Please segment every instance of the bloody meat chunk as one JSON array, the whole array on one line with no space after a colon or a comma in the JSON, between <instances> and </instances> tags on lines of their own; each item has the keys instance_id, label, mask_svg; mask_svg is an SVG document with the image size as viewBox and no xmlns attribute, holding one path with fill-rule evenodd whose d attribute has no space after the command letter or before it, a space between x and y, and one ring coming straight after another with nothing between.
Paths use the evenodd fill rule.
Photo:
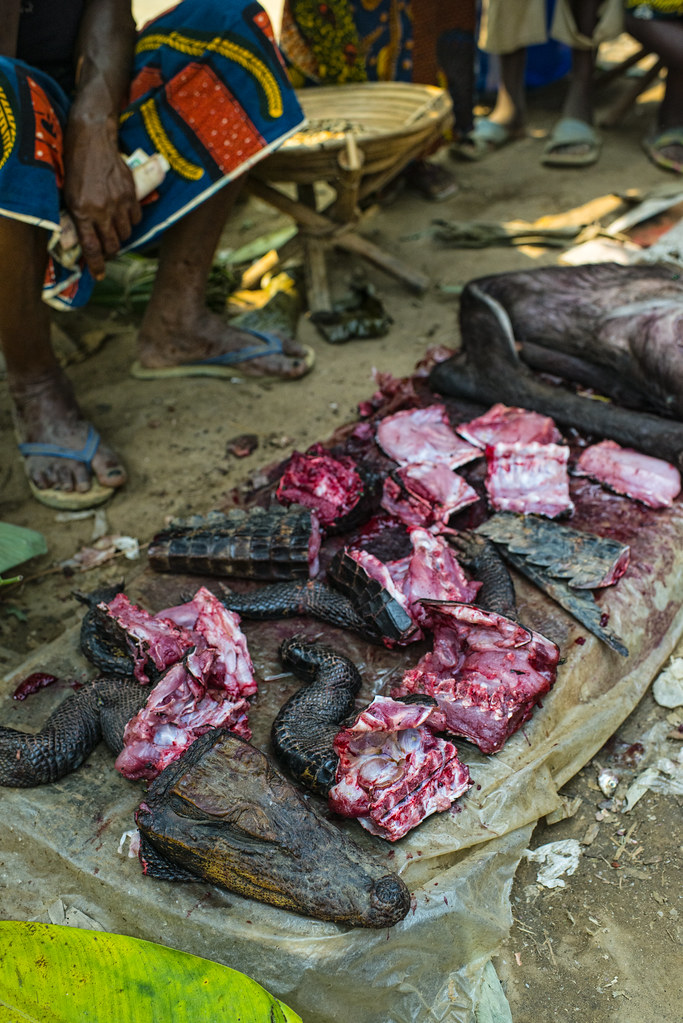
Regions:
<instances>
[{"instance_id":1,"label":"bloody meat chunk","mask_svg":"<svg viewBox=\"0 0 683 1023\"><path fill-rule=\"evenodd\" d=\"M573 471L575 475L590 477L615 492L637 500L652 508L669 507L680 492L681 480L679 471L670 463L621 446L613 441L607 440L583 450Z\"/></svg>"},{"instance_id":2,"label":"bloody meat chunk","mask_svg":"<svg viewBox=\"0 0 683 1023\"><path fill-rule=\"evenodd\" d=\"M364 481L353 459L345 455L335 458L325 452L321 445L315 445L306 455L295 451L290 459L277 487L276 495L279 502L284 505L297 504L310 508L315 514L322 527L327 528L345 521L360 502L365 490Z\"/></svg>"},{"instance_id":3,"label":"bloody meat chunk","mask_svg":"<svg viewBox=\"0 0 683 1023\"><path fill-rule=\"evenodd\" d=\"M510 736L530 717L537 702L554 685L559 654L557 646L538 633L528 630L507 618L471 605L456 604L428 605L434 633L433 650L422 658L416 668L408 670L391 694L395 698L413 694L424 694L435 697L440 713L431 714L428 726L468 739L489 755L498 752Z\"/></svg>"},{"instance_id":4,"label":"bloody meat chunk","mask_svg":"<svg viewBox=\"0 0 683 1023\"><path fill-rule=\"evenodd\" d=\"M180 660L193 645L193 638L186 628L160 615L156 617L134 604L123 593L119 593L110 601L101 603L98 607L116 622L122 633L134 659L134 677L144 685L150 682L147 672L150 662L160 671Z\"/></svg>"},{"instance_id":5,"label":"bloody meat chunk","mask_svg":"<svg viewBox=\"0 0 683 1023\"><path fill-rule=\"evenodd\" d=\"M183 753L197 737L216 727L228 728L248 740L251 735L247 719L249 704L245 698L257 691L252 664L244 636L239 627L239 616L228 610L203 586L189 603L165 610L160 621L173 625L190 639L191 650L170 667L151 691L145 706L127 724L124 731L124 747L114 766L126 777L151 779Z\"/></svg>"},{"instance_id":6,"label":"bloody meat chunk","mask_svg":"<svg viewBox=\"0 0 683 1023\"><path fill-rule=\"evenodd\" d=\"M561 442L562 437L552 418L527 409L496 403L483 415L456 427L457 433L470 443L482 449L497 443L527 443L534 442L545 444Z\"/></svg>"},{"instance_id":7,"label":"bloody meat chunk","mask_svg":"<svg viewBox=\"0 0 683 1023\"><path fill-rule=\"evenodd\" d=\"M401 520L409 527L427 527L436 523L446 524L452 514L478 501L480 496L464 479L442 463L415 463L398 469L385 478L381 505L391 515Z\"/></svg>"},{"instance_id":8,"label":"bloody meat chunk","mask_svg":"<svg viewBox=\"0 0 683 1023\"><path fill-rule=\"evenodd\" d=\"M485 483L490 505L496 510L545 515L550 518L573 512L574 507L569 495L569 481L567 467L569 448L562 445L532 443L495 444L486 448L487 472Z\"/></svg>"},{"instance_id":9,"label":"bloody meat chunk","mask_svg":"<svg viewBox=\"0 0 683 1023\"><path fill-rule=\"evenodd\" d=\"M425 725L435 709L432 705L406 704L379 695L358 716L351 726L339 732L334 741L334 748L339 758L335 784L329 792L329 806L334 812L346 817L355 817L366 830L390 841L396 841L431 814L445 810L472 785L468 768L459 762L455 745L434 735Z\"/></svg>"},{"instance_id":10,"label":"bloody meat chunk","mask_svg":"<svg viewBox=\"0 0 683 1023\"><path fill-rule=\"evenodd\" d=\"M377 443L388 456L402 465L418 462L433 463L442 463L453 469L481 456L480 450L458 437L451 427L445 406L439 404L423 408L404 410L386 417L379 422L376 435Z\"/></svg>"},{"instance_id":11,"label":"bloody meat chunk","mask_svg":"<svg viewBox=\"0 0 683 1023\"><path fill-rule=\"evenodd\" d=\"M400 589L405 598L407 610L417 625L424 625L428 620L428 614L421 601L426 600L454 601L468 603L474 601L481 586L480 582L468 580L453 551L441 537L435 536L425 529L414 529L409 533L414 552L407 557L385 564L396 587ZM421 631L416 638L422 638Z\"/></svg>"}]
</instances>

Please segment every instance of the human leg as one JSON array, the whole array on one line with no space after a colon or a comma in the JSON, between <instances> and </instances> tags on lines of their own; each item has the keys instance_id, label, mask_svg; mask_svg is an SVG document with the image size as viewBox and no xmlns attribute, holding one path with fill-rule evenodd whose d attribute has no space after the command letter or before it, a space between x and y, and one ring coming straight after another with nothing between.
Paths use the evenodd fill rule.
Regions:
<instances>
[{"instance_id":1,"label":"human leg","mask_svg":"<svg viewBox=\"0 0 683 1023\"><path fill-rule=\"evenodd\" d=\"M646 151L658 165L683 174L683 16L672 18L655 18L649 19L637 18L627 11L625 15L625 29L650 51L657 53L667 66L667 74L664 98L658 110L656 131L645 143Z\"/></svg>"},{"instance_id":2,"label":"human leg","mask_svg":"<svg viewBox=\"0 0 683 1023\"><path fill-rule=\"evenodd\" d=\"M91 427L81 412L68 379L58 364L50 344L50 311L41 299L47 256L47 233L34 225L6 217L0 217L0 342L6 362L8 383L18 436L22 443L52 445L75 451L83 449ZM98 445L92 459L92 466L69 458L31 454L26 456L26 469L35 495L44 502L63 508L84 506L107 499L126 479L125 471L113 452L104 445Z\"/></svg>"},{"instance_id":3,"label":"human leg","mask_svg":"<svg viewBox=\"0 0 683 1023\"><path fill-rule=\"evenodd\" d=\"M560 119L550 136L544 150L543 163L552 166L582 166L594 163L598 158L600 150L600 138L593 128L593 88L595 57L595 49L592 43L602 0L564 0L565 7L563 13L571 25L572 57L571 76ZM584 40L591 44L584 46Z\"/></svg>"},{"instance_id":4,"label":"human leg","mask_svg":"<svg viewBox=\"0 0 683 1023\"><path fill-rule=\"evenodd\" d=\"M242 178L228 184L171 226L161 239L159 267L152 295L144 316L138 336L138 358L133 371L137 377L164 376L168 370L201 371L200 361L255 348L254 334L229 326L222 317L209 311L205 304L206 286L213 259L224 225L242 186ZM311 351L283 338L282 351L233 364L225 374L259 377L276 376L285 379L294 379L304 375L312 366ZM214 363L205 367L208 376L216 373Z\"/></svg>"}]
</instances>

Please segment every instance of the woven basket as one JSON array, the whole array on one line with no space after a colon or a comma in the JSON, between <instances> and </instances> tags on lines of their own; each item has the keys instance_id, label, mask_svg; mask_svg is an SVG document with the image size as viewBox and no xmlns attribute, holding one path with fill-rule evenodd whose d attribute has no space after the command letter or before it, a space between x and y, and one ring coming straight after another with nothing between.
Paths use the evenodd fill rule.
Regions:
<instances>
[{"instance_id":1,"label":"woven basket","mask_svg":"<svg viewBox=\"0 0 683 1023\"><path fill-rule=\"evenodd\" d=\"M400 161L407 152L418 152L422 143L426 148L452 124L452 105L448 93L438 87L400 82L373 82L342 86L325 86L300 90L298 97L308 122L306 128L294 135L277 150L254 167L251 174L264 180L304 183L334 179L338 172L338 156L346 146L346 136L350 132L364 155L363 175L382 173Z\"/></svg>"}]
</instances>

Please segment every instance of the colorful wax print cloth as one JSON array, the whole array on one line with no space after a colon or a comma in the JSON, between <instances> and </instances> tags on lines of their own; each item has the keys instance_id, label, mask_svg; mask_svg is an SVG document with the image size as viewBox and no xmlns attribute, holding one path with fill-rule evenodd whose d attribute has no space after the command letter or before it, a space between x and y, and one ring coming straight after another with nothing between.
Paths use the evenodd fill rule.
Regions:
<instances>
[{"instance_id":1,"label":"colorful wax print cloth","mask_svg":"<svg viewBox=\"0 0 683 1023\"><path fill-rule=\"evenodd\" d=\"M305 0L284 0L280 45L295 85L342 84L365 81L402 81L441 85L437 50L439 40L451 32L466 32L472 40L475 23L475 0L450 0L446 5L439 0Z\"/></svg>"},{"instance_id":2,"label":"colorful wax print cloth","mask_svg":"<svg viewBox=\"0 0 683 1023\"><path fill-rule=\"evenodd\" d=\"M624 0L624 6L627 12L639 18L647 20L667 20L683 18L683 0L648 0L644 2L640 0Z\"/></svg>"},{"instance_id":3,"label":"colorful wax print cloth","mask_svg":"<svg viewBox=\"0 0 683 1023\"><path fill-rule=\"evenodd\" d=\"M129 101L120 118L120 149L125 156L140 149L149 155L159 152L171 167L156 191L143 204L143 217L122 252L150 244L169 226L272 151L302 126L304 119L277 48L268 16L258 3L241 0L185 0L145 25L138 36ZM0 214L59 232L63 170L62 141L71 100L51 77L20 61L0 57ZM64 265L51 255L43 296L54 306L70 308L81 306L89 299L94 282L83 264Z\"/></svg>"}]
</instances>

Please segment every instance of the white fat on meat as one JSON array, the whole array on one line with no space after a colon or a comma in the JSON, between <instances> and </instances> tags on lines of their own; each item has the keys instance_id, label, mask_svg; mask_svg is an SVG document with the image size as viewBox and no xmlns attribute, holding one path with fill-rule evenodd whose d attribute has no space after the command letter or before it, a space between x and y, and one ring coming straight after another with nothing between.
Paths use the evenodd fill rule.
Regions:
<instances>
[{"instance_id":1,"label":"white fat on meat","mask_svg":"<svg viewBox=\"0 0 683 1023\"><path fill-rule=\"evenodd\" d=\"M336 781L329 794L329 808L342 816L356 818L366 830L390 841L397 841L432 813L445 811L472 785L468 768L459 762L454 744L432 734L427 724L434 707L420 704L404 704L387 697L378 696L359 714L354 723L337 735L333 746L339 757Z\"/></svg>"},{"instance_id":2,"label":"white fat on meat","mask_svg":"<svg viewBox=\"0 0 683 1023\"><path fill-rule=\"evenodd\" d=\"M248 721L249 704L246 698L258 691L244 634L239 627L240 617L225 608L207 588L201 587L190 602L160 612L159 620L182 630L190 639L190 645L168 669L151 691L145 705L127 724L124 731L124 747L116 761L116 768L126 777L151 779L183 753L196 738L213 728L228 728L248 740L251 736Z\"/></svg>"},{"instance_id":3,"label":"white fat on meat","mask_svg":"<svg viewBox=\"0 0 683 1023\"><path fill-rule=\"evenodd\" d=\"M489 503L496 511L507 511L528 514L537 514L552 518L573 512L574 508L569 492L568 460L569 448L563 445L531 443L525 444L516 443L491 445L486 448L487 472L485 483Z\"/></svg>"},{"instance_id":4,"label":"white fat on meat","mask_svg":"<svg viewBox=\"0 0 683 1023\"><path fill-rule=\"evenodd\" d=\"M559 653L557 646L540 634L525 628L505 617L470 605L452 604L430 607L434 636L433 650L423 657L416 667L405 672L400 684L392 689L393 698L414 694L425 694L436 698L438 709L431 714L430 727L470 740L486 754L497 753L510 736L531 716L534 707L555 682Z\"/></svg>"},{"instance_id":5,"label":"white fat on meat","mask_svg":"<svg viewBox=\"0 0 683 1023\"><path fill-rule=\"evenodd\" d=\"M389 514L399 519L409 527L429 526L435 524L446 524L452 514L478 501L480 496L467 482L444 463L420 462L401 467L393 474L385 477L381 505Z\"/></svg>"}]
</instances>

